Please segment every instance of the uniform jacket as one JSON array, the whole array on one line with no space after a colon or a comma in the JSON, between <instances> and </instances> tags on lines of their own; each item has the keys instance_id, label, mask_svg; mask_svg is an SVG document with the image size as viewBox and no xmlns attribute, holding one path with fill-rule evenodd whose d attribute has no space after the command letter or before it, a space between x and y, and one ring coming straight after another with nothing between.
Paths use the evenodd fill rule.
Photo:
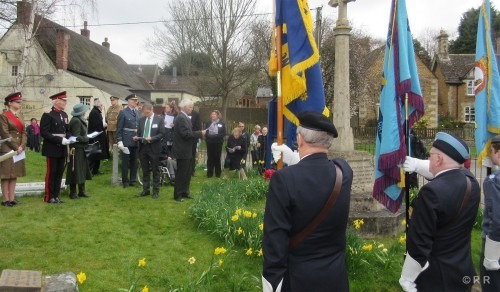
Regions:
<instances>
[{"instance_id":1,"label":"uniform jacket","mask_svg":"<svg viewBox=\"0 0 500 292\"><path fill-rule=\"evenodd\" d=\"M150 147L144 147L147 145L143 143L143 140L139 140L139 152L143 151L141 150L151 151L155 154L160 154L162 148L161 141L164 136L165 131L164 124L164 120L160 116L154 115L150 124L150 137L153 139L147 144L150 144ZM139 125L137 135L139 137L144 137L145 124L147 117L142 117L139 121Z\"/></svg>"},{"instance_id":2,"label":"uniform jacket","mask_svg":"<svg viewBox=\"0 0 500 292\"><path fill-rule=\"evenodd\" d=\"M408 254L423 266L429 261L429 267L419 275L416 281L418 291L465 291L471 288L472 282L465 284L463 280L467 275L471 280L475 274L471 256L471 233L475 220L480 200L480 187L473 174L463 168L461 169L454 169L441 173L428 183L422 187L416 198L412 202L410 210L410 222L407 239ZM466 175L471 181L471 190L470 197L458 220L450 226L458 214L465 194L466 186Z\"/></svg>"},{"instance_id":3,"label":"uniform jacket","mask_svg":"<svg viewBox=\"0 0 500 292\"><path fill-rule=\"evenodd\" d=\"M107 131L111 131L112 132L117 131L117 126L118 116L121 110L122 110L122 107L119 103L108 108L106 115Z\"/></svg>"},{"instance_id":4,"label":"uniform jacket","mask_svg":"<svg viewBox=\"0 0 500 292\"><path fill-rule=\"evenodd\" d=\"M67 156L67 147L64 145L62 145L62 137L58 135L63 135L69 138L68 131L68 115L63 111L58 111L54 108L48 113L43 113L40 123L40 130L42 138L43 138L42 153L43 156L59 158Z\"/></svg>"},{"instance_id":5,"label":"uniform jacket","mask_svg":"<svg viewBox=\"0 0 500 292\"><path fill-rule=\"evenodd\" d=\"M482 237L484 238L487 236L494 241L500 242L500 171L496 171L485 179L483 184L484 200L484 204L483 225L482 223L483 230Z\"/></svg>"},{"instance_id":6,"label":"uniform jacket","mask_svg":"<svg viewBox=\"0 0 500 292\"><path fill-rule=\"evenodd\" d=\"M190 118L184 113L180 111L174 120L174 134L173 151L175 158L180 159L192 159L193 157L192 148L197 139L202 137L202 133L198 131L193 131Z\"/></svg>"},{"instance_id":7,"label":"uniform jacket","mask_svg":"<svg viewBox=\"0 0 500 292\"><path fill-rule=\"evenodd\" d=\"M18 112L17 116L20 121L23 125L23 129L20 133L15 123L10 120L5 114L0 114L0 135L1 139L12 137L11 141L0 144L0 153L6 153L12 150L17 151L20 145L23 149L26 147L27 140L27 136L26 131L24 124L24 119L22 114Z\"/></svg>"},{"instance_id":8,"label":"uniform jacket","mask_svg":"<svg viewBox=\"0 0 500 292\"><path fill-rule=\"evenodd\" d=\"M122 141L125 147L137 147L138 143L133 140L133 136L137 136L137 130L140 117L140 112L136 109L133 110L128 106L120 112L118 116L117 129L117 142ZM135 129L135 131L132 130Z\"/></svg>"},{"instance_id":9,"label":"uniform jacket","mask_svg":"<svg viewBox=\"0 0 500 292\"><path fill-rule=\"evenodd\" d=\"M290 166L278 171L272 176L267 197L264 219L264 231L263 246L264 260L263 277L276 289L281 280L283 280L283 291L345 291L349 290L345 259L346 231L348 219L351 187L353 175L351 167L343 159L335 159L343 174L341 191L335 204L330 212L315 230L292 250L288 249L289 239L302 230L319 214L332 192L337 174L334 164L324 153L317 153L304 157L298 164Z\"/></svg>"},{"instance_id":10,"label":"uniform jacket","mask_svg":"<svg viewBox=\"0 0 500 292\"><path fill-rule=\"evenodd\" d=\"M108 141L107 136L104 129L102 113L99 108L94 106L89 115L88 120L88 133L99 132L103 132L93 139L89 139L89 143L99 142L101 149L101 153L89 156L89 160L103 160L109 158L108 145Z\"/></svg>"},{"instance_id":11,"label":"uniform jacket","mask_svg":"<svg viewBox=\"0 0 500 292\"><path fill-rule=\"evenodd\" d=\"M204 129L208 130L207 131L205 137L206 143L220 143L222 144L226 135L226 126L223 120L219 119L219 120L215 125L218 129L218 133L216 134L210 134L208 128L212 125L212 121L211 120L205 123Z\"/></svg>"}]
</instances>

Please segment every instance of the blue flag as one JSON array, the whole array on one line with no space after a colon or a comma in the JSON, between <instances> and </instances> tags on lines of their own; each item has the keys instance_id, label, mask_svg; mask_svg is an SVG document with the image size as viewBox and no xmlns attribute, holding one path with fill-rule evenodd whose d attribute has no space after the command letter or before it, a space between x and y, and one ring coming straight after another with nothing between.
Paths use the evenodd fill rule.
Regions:
<instances>
[{"instance_id":1,"label":"blue flag","mask_svg":"<svg viewBox=\"0 0 500 292\"><path fill-rule=\"evenodd\" d=\"M375 166L375 181L373 191L373 197L383 204L391 211L395 213L401 205L404 191L404 172L401 168L406 156L406 146L404 125L406 117L405 110L405 97L408 96L408 125L410 129L417 120L424 114L424 106L415 58L413 43L407 13L405 0L392 0L391 15L385 51L378 124L376 141Z\"/></svg>"},{"instance_id":2,"label":"blue flag","mask_svg":"<svg viewBox=\"0 0 500 292\"><path fill-rule=\"evenodd\" d=\"M304 111L311 110L321 112L328 117L329 112L325 105L325 96L318 49L313 34L313 29L311 12L308 6L307 0L276 0L276 25L282 25L282 64L281 75L282 89L281 96L283 100L283 114L290 123L286 128L287 136L287 142L291 147L291 141L295 139L295 128L298 124L297 114ZM271 54L270 67L271 74L275 74L277 70L276 61L277 56Z\"/></svg>"},{"instance_id":3,"label":"blue flag","mask_svg":"<svg viewBox=\"0 0 500 292\"><path fill-rule=\"evenodd\" d=\"M475 67L474 76L475 80L474 84L475 96L475 120L476 124L475 137L476 148L478 155L477 159L480 165L481 165L484 158L488 156L492 137L500 133L500 77L496 58L491 37L491 33L490 0L485 0L482 5L479 16L476 47Z\"/></svg>"}]
</instances>

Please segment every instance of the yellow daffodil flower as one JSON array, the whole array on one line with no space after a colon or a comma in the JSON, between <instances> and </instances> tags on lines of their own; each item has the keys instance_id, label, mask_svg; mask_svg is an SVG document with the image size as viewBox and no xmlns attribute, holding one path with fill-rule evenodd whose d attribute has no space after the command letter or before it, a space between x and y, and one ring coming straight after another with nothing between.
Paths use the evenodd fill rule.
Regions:
<instances>
[{"instance_id":1,"label":"yellow daffodil flower","mask_svg":"<svg viewBox=\"0 0 500 292\"><path fill-rule=\"evenodd\" d=\"M255 213L252 213L252 218L256 218L257 217L257 213L253 212Z\"/></svg>"},{"instance_id":2,"label":"yellow daffodil flower","mask_svg":"<svg viewBox=\"0 0 500 292\"><path fill-rule=\"evenodd\" d=\"M81 271L78 275L77 273L77 279L80 284L84 284L83 283L86 279L86 274L82 272Z\"/></svg>"},{"instance_id":3,"label":"yellow daffodil flower","mask_svg":"<svg viewBox=\"0 0 500 292\"><path fill-rule=\"evenodd\" d=\"M190 264L194 264L196 261L197 260L193 257L191 257L188 259L188 263Z\"/></svg>"},{"instance_id":4,"label":"yellow daffodil flower","mask_svg":"<svg viewBox=\"0 0 500 292\"><path fill-rule=\"evenodd\" d=\"M252 212L248 211L244 211L244 217L248 218L252 217Z\"/></svg>"},{"instance_id":5,"label":"yellow daffodil flower","mask_svg":"<svg viewBox=\"0 0 500 292\"><path fill-rule=\"evenodd\" d=\"M218 261L219 267L223 265L223 260L221 259L219 259L219 263Z\"/></svg>"},{"instance_id":6,"label":"yellow daffodil flower","mask_svg":"<svg viewBox=\"0 0 500 292\"><path fill-rule=\"evenodd\" d=\"M364 220L362 219L357 219L353 221L353 224L356 230L359 230L364 223Z\"/></svg>"},{"instance_id":7,"label":"yellow daffodil flower","mask_svg":"<svg viewBox=\"0 0 500 292\"><path fill-rule=\"evenodd\" d=\"M252 248L249 248L246 252L245 254L249 256L253 254L253 252Z\"/></svg>"},{"instance_id":8,"label":"yellow daffodil flower","mask_svg":"<svg viewBox=\"0 0 500 292\"><path fill-rule=\"evenodd\" d=\"M403 235L405 236L402 236L399 238L399 242L402 244L406 242L406 235Z\"/></svg>"},{"instance_id":9,"label":"yellow daffodil flower","mask_svg":"<svg viewBox=\"0 0 500 292\"><path fill-rule=\"evenodd\" d=\"M236 209L235 214L237 215L241 215L242 213L242 209L240 208L238 209Z\"/></svg>"},{"instance_id":10,"label":"yellow daffodil flower","mask_svg":"<svg viewBox=\"0 0 500 292\"><path fill-rule=\"evenodd\" d=\"M263 255L262 249L263 248L259 249L257 256L259 256L259 257Z\"/></svg>"},{"instance_id":11,"label":"yellow daffodil flower","mask_svg":"<svg viewBox=\"0 0 500 292\"><path fill-rule=\"evenodd\" d=\"M225 254L227 250L223 247L218 247L216 248L215 249L214 254L216 255Z\"/></svg>"},{"instance_id":12,"label":"yellow daffodil flower","mask_svg":"<svg viewBox=\"0 0 500 292\"><path fill-rule=\"evenodd\" d=\"M139 267L143 267L146 266L146 260L147 259L143 258L138 261L138 265Z\"/></svg>"},{"instance_id":13,"label":"yellow daffodil flower","mask_svg":"<svg viewBox=\"0 0 500 292\"><path fill-rule=\"evenodd\" d=\"M403 219L401 223L403 226L406 226L406 219Z\"/></svg>"},{"instance_id":14,"label":"yellow daffodil flower","mask_svg":"<svg viewBox=\"0 0 500 292\"><path fill-rule=\"evenodd\" d=\"M238 221L239 217L238 215L233 215L231 218L231 219L233 222Z\"/></svg>"},{"instance_id":15,"label":"yellow daffodil flower","mask_svg":"<svg viewBox=\"0 0 500 292\"><path fill-rule=\"evenodd\" d=\"M386 253L388 252L388 249L386 248L385 247L382 251Z\"/></svg>"},{"instance_id":16,"label":"yellow daffodil flower","mask_svg":"<svg viewBox=\"0 0 500 292\"><path fill-rule=\"evenodd\" d=\"M371 251L373 249L373 245L371 244L367 245L362 246L362 250L367 251Z\"/></svg>"},{"instance_id":17,"label":"yellow daffodil flower","mask_svg":"<svg viewBox=\"0 0 500 292\"><path fill-rule=\"evenodd\" d=\"M243 230L240 226L237 231L239 236L240 235L241 235L242 232L243 234Z\"/></svg>"},{"instance_id":18,"label":"yellow daffodil flower","mask_svg":"<svg viewBox=\"0 0 500 292\"><path fill-rule=\"evenodd\" d=\"M140 291L143 292L149 292L149 288L146 286L148 285L144 286L142 290Z\"/></svg>"},{"instance_id":19,"label":"yellow daffodil flower","mask_svg":"<svg viewBox=\"0 0 500 292\"><path fill-rule=\"evenodd\" d=\"M262 223L260 224L259 225L259 229L262 230L263 230L264 226L264 224Z\"/></svg>"}]
</instances>

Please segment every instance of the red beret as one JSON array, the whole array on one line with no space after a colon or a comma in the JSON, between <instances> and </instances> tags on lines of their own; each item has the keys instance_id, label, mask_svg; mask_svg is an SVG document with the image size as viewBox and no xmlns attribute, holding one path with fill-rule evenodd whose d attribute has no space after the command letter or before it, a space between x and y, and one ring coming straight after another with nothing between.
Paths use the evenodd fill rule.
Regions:
<instances>
[{"instance_id":1,"label":"red beret","mask_svg":"<svg viewBox=\"0 0 500 292\"><path fill-rule=\"evenodd\" d=\"M66 91L64 91L53 95L49 97L51 100L60 99L67 99Z\"/></svg>"}]
</instances>

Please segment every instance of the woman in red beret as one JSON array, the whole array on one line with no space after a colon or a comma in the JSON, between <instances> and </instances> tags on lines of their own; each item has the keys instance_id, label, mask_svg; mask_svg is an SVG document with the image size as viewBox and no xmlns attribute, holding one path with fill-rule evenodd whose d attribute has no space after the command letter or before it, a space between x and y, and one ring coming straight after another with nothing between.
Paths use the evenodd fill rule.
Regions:
<instances>
[{"instance_id":1,"label":"woman in red beret","mask_svg":"<svg viewBox=\"0 0 500 292\"><path fill-rule=\"evenodd\" d=\"M8 108L0 116L0 135L3 139L12 138L10 141L2 143L0 146L0 154L2 155L11 151L12 150L16 152L16 154L21 154L25 149L27 141L27 137L24 124L24 118L20 112L22 100L21 92L17 92L9 95L5 99L5 106ZM2 206L11 207L19 203L15 199L15 188L18 177L22 177L26 175L25 166L25 160L23 159L16 162L12 159L6 159L0 163L0 175L2 195Z\"/></svg>"}]
</instances>

